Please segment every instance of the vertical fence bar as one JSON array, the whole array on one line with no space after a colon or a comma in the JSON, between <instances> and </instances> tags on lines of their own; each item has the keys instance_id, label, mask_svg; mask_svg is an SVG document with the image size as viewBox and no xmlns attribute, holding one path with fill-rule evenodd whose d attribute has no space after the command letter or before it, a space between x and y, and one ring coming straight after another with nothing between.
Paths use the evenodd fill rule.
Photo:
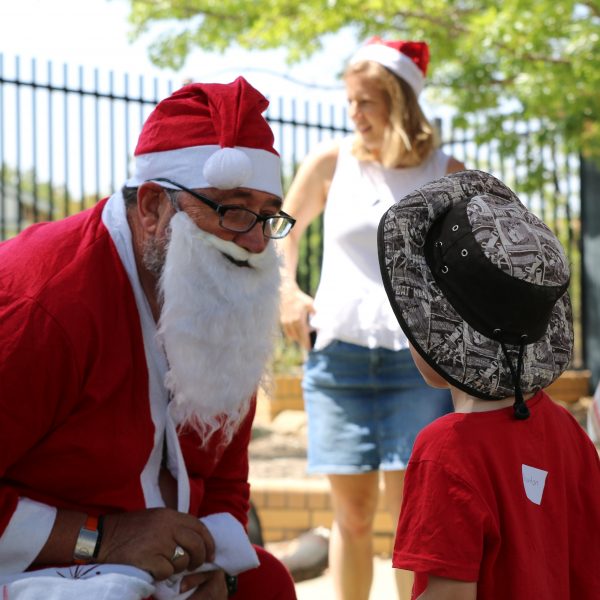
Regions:
<instances>
[{"instance_id":1,"label":"vertical fence bar","mask_svg":"<svg viewBox=\"0 0 600 600\"><path fill-rule=\"evenodd\" d=\"M22 200L22 167L21 160L22 156L21 139L21 95L20 84L16 83L15 98L16 104L15 109L16 159L16 177L15 181L16 185L17 219L17 231L20 232L22 228L23 211ZM16 81L20 82L20 60L18 56L15 61L15 67Z\"/></svg>"},{"instance_id":2,"label":"vertical fence bar","mask_svg":"<svg viewBox=\"0 0 600 600\"><path fill-rule=\"evenodd\" d=\"M100 86L99 71L96 67L94 70L94 89L95 93L94 102L94 151L95 187L94 197L96 202L100 199L101 177L100 151L101 147L100 114Z\"/></svg>"},{"instance_id":3,"label":"vertical fence bar","mask_svg":"<svg viewBox=\"0 0 600 600\"><path fill-rule=\"evenodd\" d=\"M569 224L568 231L569 232L568 245L569 257L572 258L574 254L574 243L575 237L573 229L572 214L571 200L574 194L572 186L572 179L574 176L571 167L571 161L566 147L563 147L563 154L566 156L564 177L566 192L566 211L565 216Z\"/></svg>"},{"instance_id":4,"label":"vertical fence bar","mask_svg":"<svg viewBox=\"0 0 600 600\"><path fill-rule=\"evenodd\" d=\"M332 134L335 133L335 110L334 105L330 105L329 124L330 122L330 131Z\"/></svg>"},{"instance_id":5,"label":"vertical fence bar","mask_svg":"<svg viewBox=\"0 0 600 600\"><path fill-rule=\"evenodd\" d=\"M115 121L114 98L115 93L114 86L114 73L111 69L109 73L109 92L112 99L109 106L109 123L110 139L109 148L110 172L110 187L111 191L116 190L115 163Z\"/></svg>"},{"instance_id":6,"label":"vertical fence bar","mask_svg":"<svg viewBox=\"0 0 600 600\"><path fill-rule=\"evenodd\" d=\"M49 86L47 107L48 147L48 216L49 220L54 220L54 205L55 201L54 196L54 160L53 137L53 92L51 88L53 80L53 71L51 61L47 61L47 77Z\"/></svg>"},{"instance_id":7,"label":"vertical fence bar","mask_svg":"<svg viewBox=\"0 0 600 600\"><path fill-rule=\"evenodd\" d=\"M293 124L291 134L291 170L294 175L297 168L298 159L297 152L297 143L298 122L297 105L296 98L292 98L291 103L291 120Z\"/></svg>"},{"instance_id":8,"label":"vertical fence bar","mask_svg":"<svg viewBox=\"0 0 600 600\"><path fill-rule=\"evenodd\" d=\"M69 124L69 114L68 75L68 67L66 63L63 66L64 95L63 100L63 118L64 120L63 127L64 166L64 195L63 199L64 205L64 216L68 216L70 214L70 210L69 206L70 202L69 181L70 177L69 162L69 147L70 149L69 136L70 131Z\"/></svg>"},{"instance_id":9,"label":"vertical fence bar","mask_svg":"<svg viewBox=\"0 0 600 600\"><path fill-rule=\"evenodd\" d=\"M546 163L546 159L547 155L546 148L541 144L541 140L538 140L538 153L541 158L539 167L542 174L542 179L543 183L539 190L540 204L540 212L542 220L547 221L546 208L546 202L545 183L547 174ZM541 126L542 128L546 125L541 122Z\"/></svg>"},{"instance_id":10,"label":"vertical fence bar","mask_svg":"<svg viewBox=\"0 0 600 600\"><path fill-rule=\"evenodd\" d=\"M31 60L31 81L34 84L31 89L31 97L32 119L31 117L32 130L31 134L32 138L32 163L31 175L32 197L32 218L33 222L39 221L38 198L38 165L37 134L37 88L35 87L37 71L35 58Z\"/></svg>"},{"instance_id":11,"label":"vertical fence bar","mask_svg":"<svg viewBox=\"0 0 600 600\"><path fill-rule=\"evenodd\" d=\"M0 88L0 240L6 239L7 235L7 223L8 219L6 198L7 194L6 175L6 164L4 138L5 127L4 118L5 107L4 106L4 83L0 83ZM4 55L0 53L0 78L4 79Z\"/></svg>"},{"instance_id":12,"label":"vertical fence bar","mask_svg":"<svg viewBox=\"0 0 600 600\"><path fill-rule=\"evenodd\" d=\"M513 118L512 123L512 131L518 141L515 145L515 152L518 154L521 148L521 140L519 136L517 120ZM515 157L512 172L513 170L514 182L515 188L519 188L521 179L520 174L518 168L518 161Z\"/></svg>"},{"instance_id":13,"label":"vertical fence bar","mask_svg":"<svg viewBox=\"0 0 600 600\"><path fill-rule=\"evenodd\" d=\"M322 115L322 104L318 101L316 105L317 111L317 115L316 119L317 125L318 141L321 142L323 138Z\"/></svg>"},{"instance_id":14,"label":"vertical fence bar","mask_svg":"<svg viewBox=\"0 0 600 600\"><path fill-rule=\"evenodd\" d=\"M506 181L505 158L504 149L502 145L498 144L498 156L499 166L500 178L502 181ZM503 127L503 125L500 126Z\"/></svg>"},{"instance_id":15,"label":"vertical fence bar","mask_svg":"<svg viewBox=\"0 0 600 600\"><path fill-rule=\"evenodd\" d=\"M526 173L529 173L531 170L533 164L534 166L534 160L532 157L532 153L534 150L534 146L532 138L532 131L529 123L527 123L526 130L526 156L527 154L526 163ZM529 203L531 208L537 211L538 209L533 206L535 199L535 195L533 193L529 195L531 199Z\"/></svg>"},{"instance_id":16,"label":"vertical fence bar","mask_svg":"<svg viewBox=\"0 0 600 600\"><path fill-rule=\"evenodd\" d=\"M310 111L309 102L306 100L304 110L304 120L307 125L304 128L304 156L310 151L311 145L311 128L308 124L310 123ZM299 166L299 161L294 163L293 175L295 175Z\"/></svg>"},{"instance_id":17,"label":"vertical fence bar","mask_svg":"<svg viewBox=\"0 0 600 600\"><path fill-rule=\"evenodd\" d=\"M561 226L565 227L566 223L561 224L561 222L559 218L561 205L563 201L563 195L560 186L558 168L559 170L556 154L556 141L553 137L550 143L550 150L552 169L552 181L555 194L554 202L552 202L553 212L553 218L557 231Z\"/></svg>"},{"instance_id":18,"label":"vertical fence bar","mask_svg":"<svg viewBox=\"0 0 600 600\"><path fill-rule=\"evenodd\" d=\"M282 157L286 155L285 145L285 141L284 116L284 101L282 97L279 98L278 107L279 113L278 115L279 119L278 132L279 136L280 152ZM293 163L291 166L292 175L293 177Z\"/></svg>"},{"instance_id":19,"label":"vertical fence bar","mask_svg":"<svg viewBox=\"0 0 600 600\"><path fill-rule=\"evenodd\" d=\"M158 94L158 79L154 76L152 80L153 85L154 95L154 104L158 104L160 102L160 98Z\"/></svg>"},{"instance_id":20,"label":"vertical fence bar","mask_svg":"<svg viewBox=\"0 0 600 600\"><path fill-rule=\"evenodd\" d=\"M575 228L574 217L571 203L574 193L572 182L574 177L571 167L571 157L562 137L559 140L561 148L559 154L564 157L564 161L559 162L555 155L555 165L563 164L562 171L557 172L558 185L562 184L564 190L561 194L564 200L564 212L562 216L566 230L566 240L562 240L566 247L568 259L571 266L572 275L571 288L572 304L574 316L575 342L574 346L575 354L574 362L577 367L584 367L584 354L583 350L584 334L582 327L583 315L583 262L581 252L581 226ZM582 217L581 211L579 211L580 225Z\"/></svg>"},{"instance_id":21,"label":"vertical fence bar","mask_svg":"<svg viewBox=\"0 0 600 600\"><path fill-rule=\"evenodd\" d=\"M143 91L145 87L143 75L139 75L139 87L140 91L139 106L139 118L138 129L141 130L144 120L144 106L142 100L143 95Z\"/></svg>"},{"instance_id":22,"label":"vertical fence bar","mask_svg":"<svg viewBox=\"0 0 600 600\"><path fill-rule=\"evenodd\" d=\"M311 293L311 270L310 272L312 253L313 225L311 222L306 231L301 244L300 254L302 262L302 278L300 286L306 293ZM298 154L297 149L297 131L299 127L296 100L294 97L292 100L292 121L295 125L292 126L293 146L292 155L293 175L294 177L302 159ZM308 101L303 102L303 109L302 122L306 124L310 122L310 110ZM303 127L304 131L308 133L308 127ZM306 153L306 146L304 155Z\"/></svg>"},{"instance_id":23,"label":"vertical fence bar","mask_svg":"<svg viewBox=\"0 0 600 600\"><path fill-rule=\"evenodd\" d=\"M129 80L128 74L125 74L124 79L124 119L125 141L124 149L125 155L125 162L130 155L130 119L129 115L130 107Z\"/></svg>"},{"instance_id":24,"label":"vertical fence bar","mask_svg":"<svg viewBox=\"0 0 600 600\"><path fill-rule=\"evenodd\" d=\"M84 79L84 75L83 66L79 66L78 72L79 92L79 166L80 192L79 205L81 210L85 208L85 162L84 157L86 148L85 139L85 112Z\"/></svg>"}]
</instances>

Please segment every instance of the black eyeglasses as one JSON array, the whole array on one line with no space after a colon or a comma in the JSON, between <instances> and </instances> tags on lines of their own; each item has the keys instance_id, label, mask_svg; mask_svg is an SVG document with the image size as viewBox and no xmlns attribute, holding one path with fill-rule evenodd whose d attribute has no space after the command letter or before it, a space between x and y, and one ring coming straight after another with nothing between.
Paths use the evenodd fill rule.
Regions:
<instances>
[{"instance_id":1,"label":"black eyeglasses","mask_svg":"<svg viewBox=\"0 0 600 600\"><path fill-rule=\"evenodd\" d=\"M243 233L250 231L258 222L262 223L262 229L264 236L273 239L283 239L288 234L296 222L294 218L282 211L274 215L260 215L244 207L232 205L223 205L167 178L155 178L147 181L168 183L187 193L213 209L219 216L219 225L230 232ZM167 188L163 188L174 203L175 209L180 210L171 196L171 192L177 191Z\"/></svg>"}]
</instances>

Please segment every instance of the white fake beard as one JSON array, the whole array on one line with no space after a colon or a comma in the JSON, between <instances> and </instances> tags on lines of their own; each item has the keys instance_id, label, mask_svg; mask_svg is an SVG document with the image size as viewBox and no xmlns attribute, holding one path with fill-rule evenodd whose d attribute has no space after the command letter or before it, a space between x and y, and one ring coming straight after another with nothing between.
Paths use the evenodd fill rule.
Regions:
<instances>
[{"instance_id":1,"label":"white fake beard","mask_svg":"<svg viewBox=\"0 0 600 600\"><path fill-rule=\"evenodd\" d=\"M249 409L251 400L260 382L273 349L277 333L279 294L279 259L271 242L261 254L250 253L236 244L222 240L199 229L182 210L173 216L165 263L159 285L163 301L158 329L169 363L165 384L172 396L170 410L177 426L191 426L198 433L204 446L217 430L221 431L225 445L229 442ZM237 266L225 254L250 266Z\"/></svg>"}]
</instances>

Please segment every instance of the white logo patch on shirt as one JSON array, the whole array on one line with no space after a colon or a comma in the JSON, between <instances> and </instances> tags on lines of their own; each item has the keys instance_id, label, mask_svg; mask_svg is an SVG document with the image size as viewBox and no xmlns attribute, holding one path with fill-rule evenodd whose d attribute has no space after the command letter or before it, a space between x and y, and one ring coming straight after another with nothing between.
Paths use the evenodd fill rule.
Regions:
<instances>
[{"instance_id":1,"label":"white logo patch on shirt","mask_svg":"<svg viewBox=\"0 0 600 600\"><path fill-rule=\"evenodd\" d=\"M527 499L540 506L548 472L537 468L522 464L522 474L524 487Z\"/></svg>"}]
</instances>

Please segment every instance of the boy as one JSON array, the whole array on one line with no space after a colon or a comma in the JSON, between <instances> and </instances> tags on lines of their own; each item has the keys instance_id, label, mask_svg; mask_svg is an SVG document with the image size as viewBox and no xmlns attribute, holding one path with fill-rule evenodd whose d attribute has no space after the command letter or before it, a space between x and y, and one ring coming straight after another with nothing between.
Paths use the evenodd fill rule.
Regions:
<instances>
[{"instance_id":1,"label":"boy","mask_svg":"<svg viewBox=\"0 0 600 600\"><path fill-rule=\"evenodd\" d=\"M409 340L415 362L430 385L451 389L455 412L438 419L418 434L406 475L404 497L395 542L393 567L415 571L413 597L422 600L559 600L600 598L600 463L595 448L578 423L542 391L562 373L571 359L573 334L568 294L569 270L564 251L553 233L519 201L515 194L501 182L484 172L466 171L450 175L420 188L387 211L379 225L379 256L384 285L399 322Z\"/></svg>"}]
</instances>

